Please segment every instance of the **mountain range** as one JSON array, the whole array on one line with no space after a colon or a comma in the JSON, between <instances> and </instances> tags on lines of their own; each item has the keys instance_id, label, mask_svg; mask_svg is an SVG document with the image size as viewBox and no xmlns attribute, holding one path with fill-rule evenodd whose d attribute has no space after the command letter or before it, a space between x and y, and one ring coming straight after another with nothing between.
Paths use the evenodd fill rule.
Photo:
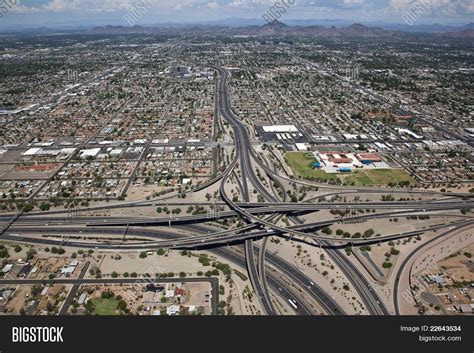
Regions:
<instances>
[{"instance_id":1,"label":"mountain range","mask_svg":"<svg viewBox=\"0 0 474 353\"><path fill-rule=\"evenodd\" d=\"M207 21L196 23L186 23L170 22L132 26L124 26L120 24L115 24L93 27L85 25L63 24L47 24L39 28L30 28L25 26L14 28L2 28L0 23L0 32L7 33L33 33L37 34L82 32L105 33L170 33L178 31L203 33L229 33L253 35L268 35L285 33L299 35L328 35L332 36L343 35L357 35L370 36L391 35L405 33L428 33L453 37L472 38L472 32L474 28L474 23L462 25L423 24L417 25L378 23L374 22L354 23L343 19L301 20L288 20L284 23L277 20L269 23L261 19L248 19L230 18L230 19Z\"/></svg>"},{"instance_id":2,"label":"mountain range","mask_svg":"<svg viewBox=\"0 0 474 353\"><path fill-rule=\"evenodd\" d=\"M173 32L178 30L183 32L198 33L230 34L245 35L279 35L283 34L290 35L323 36L363 36L367 37L374 36L388 36L403 35L406 31L397 28L393 29L387 29L380 27L371 27L358 23L354 23L348 26L340 27L332 26L328 27L319 25L296 26L291 26L277 20L261 25L251 25L240 27L225 26L216 24L210 25L182 25L174 24L170 25L138 26L126 27L128 26L110 26L96 27L92 29L93 33L113 34L166 33ZM474 24L469 24L455 31L449 31L448 28L440 25L433 25L427 33L434 33L455 38L474 38Z\"/></svg>"}]
</instances>

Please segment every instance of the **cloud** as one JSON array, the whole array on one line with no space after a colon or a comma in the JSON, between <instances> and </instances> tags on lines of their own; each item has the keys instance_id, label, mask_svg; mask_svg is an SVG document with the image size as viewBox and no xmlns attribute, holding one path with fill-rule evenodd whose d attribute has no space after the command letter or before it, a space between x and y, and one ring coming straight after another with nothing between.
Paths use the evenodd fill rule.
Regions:
<instances>
[{"instance_id":1,"label":"cloud","mask_svg":"<svg viewBox=\"0 0 474 353\"><path fill-rule=\"evenodd\" d=\"M207 5L208 8L212 9L216 9L220 7L218 3L215 1L211 2L210 1Z\"/></svg>"},{"instance_id":2,"label":"cloud","mask_svg":"<svg viewBox=\"0 0 474 353\"><path fill-rule=\"evenodd\" d=\"M181 19L188 20L201 20L236 17L249 18L258 18L277 2L281 4L289 3L288 10L285 16L290 19L308 19L341 18L349 19L354 21L365 20L377 21L390 20L406 11L415 3L426 5L426 15L436 20L449 19L470 21L474 10L474 0L291 0L145 0L17 0L17 4L11 9L12 14L41 18L53 17L57 18L70 16L75 17L94 15L105 22L114 15L119 17L135 6L144 4L147 9L147 21L160 19L165 21Z\"/></svg>"},{"instance_id":3,"label":"cloud","mask_svg":"<svg viewBox=\"0 0 474 353\"><path fill-rule=\"evenodd\" d=\"M205 4L205 0L182 0L178 1L172 0L54 0L24 1L18 0L14 8L15 11L24 13L29 12L35 13L40 12L50 12L54 13L69 12L88 11L101 12L126 11L135 6L140 5L150 9L181 9L189 7L193 7L200 4Z\"/></svg>"},{"instance_id":4,"label":"cloud","mask_svg":"<svg viewBox=\"0 0 474 353\"><path fill-rule=\"evenodd\" d=\"M389 6L394 10L400 12L406 11L408 9L412 6L416 5L421 6L425 9L432 15L464 15L467 13L474 13L474 0L390 0Z\"/></svg>"}]
</instances>

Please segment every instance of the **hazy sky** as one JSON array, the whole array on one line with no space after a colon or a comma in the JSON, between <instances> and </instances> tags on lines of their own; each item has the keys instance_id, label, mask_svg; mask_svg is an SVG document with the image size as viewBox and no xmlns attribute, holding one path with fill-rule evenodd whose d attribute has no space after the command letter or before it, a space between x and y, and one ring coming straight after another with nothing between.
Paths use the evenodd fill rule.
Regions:
<instances>
[{"instance_id":1,"label":"hazy sky","mask_svg":"<svg viewBox=\"0 0 474 353\"><path fill-rule=\"evenodd\" d=\"M124 17L134 6L141 5L143 14L135 17L136 23L143 25L162 22L196 22L232 18L240 18L259 19L277 2L291 4L281 18L283 22L290 19L345 19L356 22L376 22L405 23L402 16L411 8L417 8L416 24L438 23L463 24L474 21L474 0L0 0L0 27L18 25L23 27L54 24L69 25L128 24Z\"/></svg>"}]
</instances>

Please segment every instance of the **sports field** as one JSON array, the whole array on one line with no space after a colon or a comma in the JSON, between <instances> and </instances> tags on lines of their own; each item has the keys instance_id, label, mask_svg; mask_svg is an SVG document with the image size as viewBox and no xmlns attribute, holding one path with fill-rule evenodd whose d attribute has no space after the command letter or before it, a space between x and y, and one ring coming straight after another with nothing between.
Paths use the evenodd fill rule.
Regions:
<instances>
[{"instance_id":1,"label":"sports field","mask_svg":"<svg viewBox=\"0 0 474 353\"><path fill-rule=\"evenodd\" d=\"M408 183L406 182L413 183L414 179L402 169L377 169L355 170L354 172L345 174L328 174L322 170L314 169L311 164L318 161L310 153L296 152L290 152L285 155L286 163L291 167L294 174L304 179L322 181L322 182L331 181L338 179L344 184L356 186L373 186L378 185L385 186L391 184Z\"/></svg>"},{"instance_id":2,"label":"sports field","mask_svg":"<svg viewBox=\"0 0 474 353\"><path fill-rule=\"evenodd\" d=\"M290 152L285 155L285 159L287 164L291 167L294 174L304 179L311 180L325 181L336 180L338 175L333 174L329 174L321 170L314 169L311 164L318 161L310 154L305 153L301 152Z\"/></svg>"}]
</instances>

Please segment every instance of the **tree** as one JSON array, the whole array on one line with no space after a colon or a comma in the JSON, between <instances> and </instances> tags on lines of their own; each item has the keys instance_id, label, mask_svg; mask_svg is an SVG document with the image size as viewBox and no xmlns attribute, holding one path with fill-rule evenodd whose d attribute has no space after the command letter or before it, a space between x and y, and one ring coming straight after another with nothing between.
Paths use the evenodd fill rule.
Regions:
<instances>
[{"instance_id":1,"label":"tree","mask_svg":"<svg viewBox=\"0 0 474 353\"><path fill-rule=\"evenodd\" d=\"M123 300L121 300L119 301L117 306L120 311L125 312L127 309L127 303Z\"/></svg>"},{"instance_id":2,"label":"tree","mask_svg":"<svg viewBox=\"0 0 474 353\"><path fill-rule=\"evenodd\" d=\"M51 203L46 202L42 202L39 206L40 210L42 211L46 211L50 210L51 205L49 204Z\"/></svg>"},{"instance_id":3,"label":"tree","mask_svg":"<svg viewBox=\"0 0 474 353\"><path fill-rule=\"evenodd\" d=\"M139 257L142 259L146 258L147 256L147 252L144 251L140 253Z\"/></svg>"},{"instance_id":4,"label":"tree","mask_svg":"<svg viewBox=\"0 0 474 353\"><path fill-rule=\"evenodd\" d=\"M31 295L33 298L40 294L42 291L42 286L40 285L34 285L31 290Z\"/></svg>"},{"instance_id":5,"label":"tree","mask_svg":"<svg viewBox=\"0 0 474 353\"><path fill-rule=\"evenodd\" d=\"M28 250L27 253L27 259L28 261L33 259L34 255L37 253L35 249L32 248Z\"/></svg>"},{"instance_id":6,"label":"tree","mask_svg":"<svg viewBox=\"0 0 474 353\"><path fill-rule=\"evenodd\" d=\"M179 276L182 278L186 277L186 273L184 272L180 272Z\"/></svg>"},{"instance_id":7,"label":"tree","mask_svg":"<svg viewBox=\"0 0 474 353\"><path fill-rule=\"evenodd\" d=\"M88 300L86 304L85 305L86 312L90 314L91 313L95 310L95 306L92 300Z\"/></svg>"},{"instance_id":8,"label":"tree","mask_svg":"<svg viewBox=\"0 0 474 353\"><path fill-rule=\"evenodd\" d=\"M369 229L365 231L364 234L364 238L368 238L374 235L375 233L375 231L373 229Z\"/></svg>"},{"instance_id":9,"label":"tree","mask_svg":"<svg viewBox=\"0 0 474 353\"><path fill-rule=\"evenodd\" d=\"M327 235L331 235L332 234L332 230L328 227L325 227L322 231L323 233Z\"/></svg>"},{"instance_id":10,"label":"tree","mask_svg":"<svg viewBox=\"0 0 474 353\"><path fill-rule=\"evenodd\" d=\"M207 256L208 255L202 254L201 254L198 261L204 266L206 266L204 267L210 266L210 262Z\"/></svg>"},{"instance_id":11,"label":"tree","mask_svg":"<svg viewBox=\"0 0 474 353\"><path fill-rule=\"evenodd\" d=\"M26 213L27 213L33 210L34 208L34 206L32 204L28 203L25 205L24 206L22 210Z\"/></svg>"},{"instance_id":12,"label":"tree","mask_svg":"<svg viewBox=\"0 0 474 353\"><path fill-rule=\"evenodd\" d=\"M18 253L22 251L22 247L20 245L16 245L14 248L14 250L17 254Z\"/></svg>"},{"instance_id":13,"label":"tree","mask_svg":"<svg viewBox=\"0 0 474 353\"><path fill-rule=\"evenodd\" d=\"M108 290L101 293L101 298L104 299L114 299L115 295L112 291Z\"/></svg>"},{"instance_id":14,"label":"tree","mask_svg":"<svg viewBox=\"0 0 474 353\"><path fill-rule=\"evenodd\" d=\"M161 248L157 250L157 255L162 256L166 254L166 250L162 248Z\"/></svg>"},{"instance_id":15,"label":"tree","mask_svg":"<svg viewBox=\"0 0 474 353\"><path fill-rule=\"evenodd\" d=\"M111 275L113 279L114 278L117 278L119 276L117 272L115 271L113 271Z\"/></svg>"}]
</instances>

